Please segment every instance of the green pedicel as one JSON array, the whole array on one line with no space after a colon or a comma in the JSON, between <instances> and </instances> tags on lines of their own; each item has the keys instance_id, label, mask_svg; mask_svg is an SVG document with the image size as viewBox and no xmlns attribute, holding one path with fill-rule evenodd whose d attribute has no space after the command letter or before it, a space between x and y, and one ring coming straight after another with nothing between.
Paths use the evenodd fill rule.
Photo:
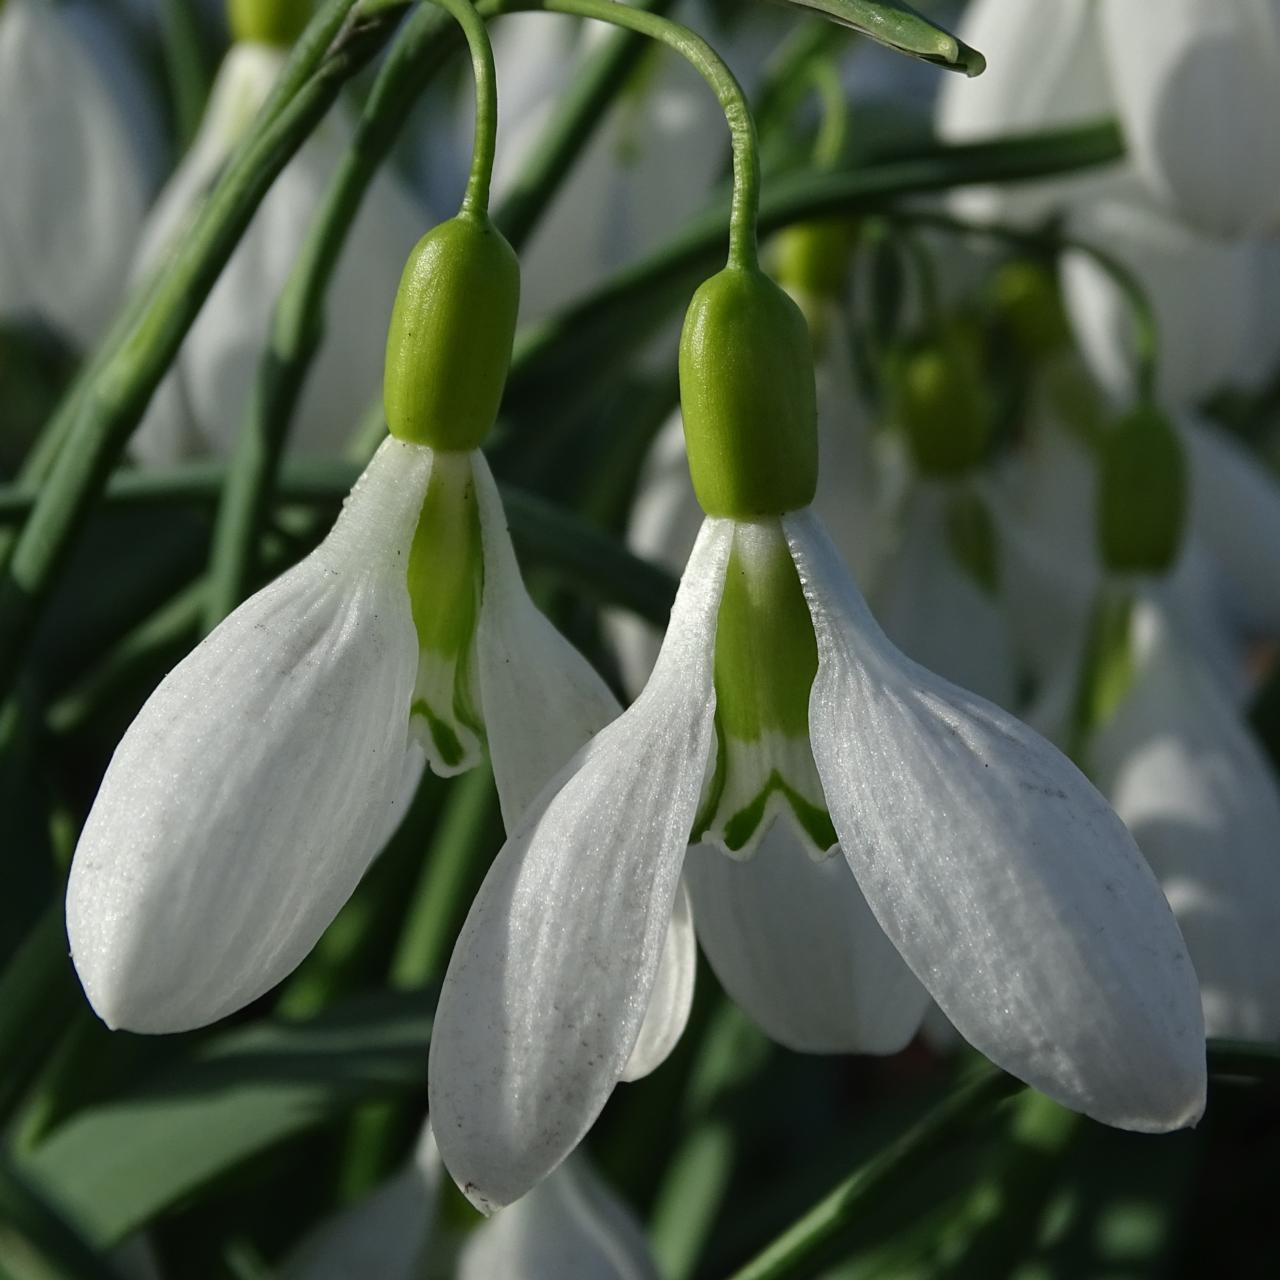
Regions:
<instances>
[{"instance_id":1,"label":"green pedicel","mask_svg":"<svg viewBox=\"0 0 1280 1280\"><path fill-rule=\"evenodd\" d=\"M473 690L473 643L478 622L483 580L482 542L475 486L469 454L438 452L433 457L430 479L410 552L407 581L420 650L419 678L411 714L424 722L441 765L450 770L461 768L474 750L467 747L468 740L477 745L483 733Z\"/></svg>"},{"instance_id":2,"label":"green pedicel","mask_svg":"<svg viewBox=\"0 0 1280 1280\"><path fill-rule=\"evenodd\" d=\"M408 259L394 305L387 343L383 401L390 432L399 439L441 450L466 451L481 446L496 418L510 362L520 291L519 265L512 247L487 218L467 212L436 226L417 244Z\"/></svg>"},{"instance_id":3,"label":"green pedicel","mask_svg":"<svg viewBox=\"0 0 1280 1280\"><path fill-rule=\"evenodd\" d=\"M679 365L681 398L690 470L698 501L709 515L748 520L781 515L808 506L816 490L818 458L814 372L810 335L802 312L780 288L756 268L730 266L703 283L694 295L682 331Z\"/></svg>"}]
</instances>

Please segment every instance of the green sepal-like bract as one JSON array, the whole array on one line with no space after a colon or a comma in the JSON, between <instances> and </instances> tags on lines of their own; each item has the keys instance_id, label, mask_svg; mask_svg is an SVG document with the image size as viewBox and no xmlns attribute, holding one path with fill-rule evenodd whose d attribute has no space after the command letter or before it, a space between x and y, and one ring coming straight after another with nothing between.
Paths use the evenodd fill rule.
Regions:
<instances>
[{"instance_id":1,"label":"green sepal-like bract","mask_svg":"<svg viewBox=\"0 0 1280 1280\"><path fill-rule=\"evenodd\" d=\"M481 446L497 415L509 367L519 300L519 266L513 248L487 217L465 212L433 228L411 251L397 294L388 335L384 383L384 406L390 431L396 438L442 450L465 451Z\"/></svg>"},{"instance_id":2,"label":"green sepal-like bract","mask_svg":"<svg viewBox=\"0 0 1280 1280\"><path fill-rule=\"evenodd\" d=\"M699 503L709 515L745 519L777 516L808 506L816 491L818 460L815 381L811 340L803 314L783 290L756 268L730 266L703 283L693 297L682 331L679 365L681 398L690 471Z\"/></svg>"},{"instance_id":3,"label":"green sepal-like bract","mask_svg":"<svg viewBox=\"0 0 1280 1280\"><path fill-rule=\"evenodd\" d=\"M980 464L986 455L992 434L993 412L983 375L977 338L967 330L951 327L939 341L914 346L896 355L890 363L890 393L894 421L904 432L913 463L921 475L941 478L956 477Z\"/></svg>"},{"instance_id":4,"label":"green sepal-like bract","mask_svg":"<svg viewBox=\"0 0 1280 1280\"><path fill-rule=\"evenodd\" d=\"M312 15L312 0L228 0L227 9L228 26L234 40L261 43L283 47L290 47L307 25Z\"/></svg>"},{"instance_id":5,"label":"green sepal-like bract","mask_svg":"<svg viewBox=\"0 0 1280 1280\"><path fill-rule=\"evenodd\" d=\"M1097 526L1100 553L1105 567L1114 572L1160 574L1170 569L1180 549L1187 505L1187 467L1180 441L1166 417L1151 405L1144 404L1102 432L1098 443L1099 471Z\"/></svg>"}]
</instances>

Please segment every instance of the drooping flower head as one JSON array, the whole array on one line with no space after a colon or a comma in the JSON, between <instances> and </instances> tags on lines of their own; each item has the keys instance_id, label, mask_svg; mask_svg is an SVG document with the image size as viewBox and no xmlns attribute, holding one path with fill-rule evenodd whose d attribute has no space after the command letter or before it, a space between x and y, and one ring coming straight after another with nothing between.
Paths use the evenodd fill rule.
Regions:
<instances>
[{"instance_id":1,"label":"drooping flower head","mask_svg":"<svg viewBox=\"0 0 1280 1280\"><path fill-rule=\"evenodd\" d=\"M461 1187L480 1207L495 1208L521 1195L558 1164L584 1134L620 1077L641 1026L690 839L717 846L694 856L757 858L770 827L786 823L798 837L796 857L843 858L870 912L849 917L869 948L897 951L898 1016L908 1036L931 994L964 1037L998 1063L1067 1105L1119 1127L1159 1131L1195 1122L1205 1101L1204 1034L1195 977L1169 907L1127 831L1096 790L1054 747L1006 713L908 660L885 638L811 509L818 474L813 369L804 317L758 269L733 264L696 293L681 341L681 391L691 474L707 518L688 562L660 657L643 694L569 765L508 840L471 909L444 982L431 1051L430 1096L443 1158Z\"/></svg>"},{"instance_id":2,"label":"drooping flower head","mask_svg":"<svg viewBox=\"0 0 1280 1280\"><path fill-rule=\"evenodd\" d=\"M378 852L404 786L424 756L438 773L455 773L476 763L488 739L504 815L511 824L548 778L618 707L600 678L534 606L522 585L495 483L478 448L496 416L514 334L519 278L514 252L485 216L472 212L444 223L423 237L407 264L388 340L386 411L392 431L355 487L331 533L309 557L237 609L165 679L143 708L114 754L76 850L68 888L67 919L73 959L94 1009L109 1025L154 1032L198 1027L240 1008L286 976L309 951Z\"/></svg>"}]
</instances>

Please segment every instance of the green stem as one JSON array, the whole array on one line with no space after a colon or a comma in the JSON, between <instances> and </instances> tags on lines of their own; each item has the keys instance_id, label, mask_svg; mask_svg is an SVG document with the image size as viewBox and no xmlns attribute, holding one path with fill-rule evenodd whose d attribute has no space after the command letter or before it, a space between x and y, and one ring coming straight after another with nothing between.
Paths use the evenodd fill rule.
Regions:
<instances>
[{"instance_id":1,"label":"green stem","mask_svg":"<svg viewBox=\"0 0 1280 1280\"><path fill-rule=\"evenodd\" d=\"M1001 1100L1025 1088L1020 1082L985 1063L967 1083L962 1085L907 1132L834 1189L755 1258L733 1275L732 1280L792 1280L809 1275L823 1262L823 1251L862 1213L867 1202L908 1168L933 1155L957 1134Z\"/></svg>"},{"instance_id":2,"label":"green stem","mask_svg":"<svg viewBox=\"0 0 1280 1280\"><path fill-rule=\"evenodd\" d=\"M152 291L146 306L95 374L31 516L18 539L0 589L0 694L11 687L55 576L127 440L253 214L272 182L332 104L343 84L372 57L390 31L390 19L350 24L319 51L317 64L294 95L282 103L279 85L259 118L269 121L254 131L207 202L195 226ZM326 32L331 18L345 19L352 0L334 0L309 27L282 75L282 84L289 84L307 61L299 57Z\"/></svg>"},{"instance_id":3,"label":"green stem","mask_svg":"<svg viewBox=\"0 0 1280 1280\"><path fill-rule=\"evenodd\" d=\"M470 0L433 0L454 18L462 30L471 56L475 88L475 124L472 160L461 208L463 214L487 216L496 145L497 119L497 98L496 73L492 48L484 21Z\"/></svg>"},{"instance_id":4,"label":"green stem","mask_svg":"<svg viewBox=\"0 0 1280 1280\"><path fill-rule=\"evenodd\" d=\"M612 23L657 40L681 55L699 72L716 95L729 125L733 155L733 186L729 218L729 265L747 268L757 265L757 227L760 199L760 165L754 124L745 94L727 65L707 42L679 23L654 13L629 8L615 0L530 0L519 7L561 13Z\"/></svg>"}]
</instances>

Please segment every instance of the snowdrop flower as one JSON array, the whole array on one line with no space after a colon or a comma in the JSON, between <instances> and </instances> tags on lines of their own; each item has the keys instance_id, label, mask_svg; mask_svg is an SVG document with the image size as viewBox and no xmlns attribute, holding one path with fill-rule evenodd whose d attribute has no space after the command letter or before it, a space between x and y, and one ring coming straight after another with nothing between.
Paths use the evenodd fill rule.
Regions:
<instances>
[{"instance_id":1,"label":"snowdrop flower","mask_svg":"<svg viewBox=\"0 0 1280 1280\"><path fill-rule=\"evenodd\" d=\"M1208 233L1230 237L1275 231L1280 224L1280 150L1275 146L1272 126L1280 111L1280 4L1275 0L1164 0L1158 5L1133 4L1131 0L1103 0L1098 9L1116 101L1134 163L1153 191L1184 220Z\"/></svg>"},{"instance_id":2,"label":"snowdrop flower","mask_svg":"<svg viewBox=\"0 0 1280 1280\"><path fill-rule=\"evenodd\" d=\"M144 159L131 135L130 123L91 49L82 43L62 8L45 0L7 0L0 8L0 215L0 317L33 317L56 329L80 347L87 347L101 334L123 295L140 223L149 194Z\"/></svg>"},{"instance_id":3,"label":"snowdrop flower","mask_svg":"<svg viewBox=\"0 0 1280 1280\"><path fill-rule=\"evenodd\" d=\"M149 465L165 465L191 455L229 452L241 426L266 339L272 311L332 175L349 145L353 126L339 107L319 126L273 184L194 323L171 370L156 393L131 443L135 456ZM376 389L381 365L383 325L395 295L401 267L426 217L415 199L392 173L384 170L374 181L344 249L333 287L342 304L330 307L323 342L301 396L295 445L299 452L335 454L345 444ZM284 43L268 43L261 37L289 29L263 25L273 7L233 5L241 37L231 46L220 67L199 132L145 225L135 273L143 278L163 263L199 210L203 200L268 95L288 54ZM286 3L283 7L300 24L306 17L306 7Z\"/></svg>"},{"instance_id":4,"label":"snowdrop flower","mask_svg":"<svg viewBox=\"0 0 1280 1280\"><path fill-rule=\"evenodd\" d=\"M475 764L487 736L505 820L511 825L555 770L618 710L603 682L532 604L519 576L496 487L478 447L495 418L515 327L519 274L511 249L485 218L463 214L427 233L408 261L389 336L385 401L392 432L358 482L331 533L310 556L236 610L161 683L117 747L80 839L68 885L67 920L73 958L92 1006L109 1025L151 1032L182 1030L219 1019L262 994L297 966L352 891L374 856L416 748L444 775Z\"/></svg>"},{"instance_id":5,"label":"snowdrop flower","mask_svg":"<svg viewBox=\"0 0 1280 1280\"><path fill-rule=\"evenodd\" d=\"M358 1276L386 1280L412 1280L425 1274L450 1275L459 1280L657 1280L658 1274L650 1249L632 1212L598 1177L582 1155L576 1154L522 1201L468 1232L461 1240L439 1218L442 1164L429 1121L424 1125L412 1155L399 1172L363 1200L322 1223L293 1251L282 1269L283 1280L342 1280Z\"/></svg>"},{"instance_id":6,"label":"snowdrop flower","mask_svg":"<svg viewBox=\"0 0 1280 1280\"><path fill-rule=\"evenodd\" d=\"M464 1192L484 1210L512 1202L558 1165L585 1133L619 1079L640 1029L691 838L749 860L772 822L786 822L812 858L843 857L880 928L962 1035L996 1062L1065 1104L1118 1127L1160 1131L1195 1122L1205 1103L1204 1031L1195 976L1168 904L1123 824L1071 762L1013 717L909 661L883 636L812 509L818 463L812 366L805 321L791 302L755 269L732 265L696 293L681 343L681 387L691 472L707 517L688 562L656 667L642 695L566 767L512 834L472 906L443 985L429 1062L432 1112L444 1162Z\"/></svg>"},{"instance_id":7,"label":"snowdrop flower","mask_svg":"<svg viewBox=\"0 0 1280 1280\"><path fill-rule=\"evenodd\" d=\"M1087 242L1103 246L1133 272L1155 313L1160 338L1159 395L1163 404L1190 409L1221 389L1254 386L1271 373L1280 357L1280 330L1271 301L1280 282L1280 249L1265 241L1224 242L1204 236L1164 213L1129 181L1111 197L1085 203L1071 213L1071 229ZM1077 252L1063 258L1062 279L1065 299L1079 348L1094 375L1111 398L1122 401L1132 395L1134 347L1131 304L1094 259Z\"/></svg>"},{"instance_id":8,"label":"snowdrop flower","mask_svg":"<svg viewBox=\"0 0 1280 1280\"><path fill-rule=\"evenodd\" d=\"M1133 834L1174 909L1200 982L1207 1034L1272 1042L1280 1035L1280 853L1275 844L1280 825L1280 795L1272 769L1241 720L1238 710L1187 651L1167 616L1146 597L1133 606L1129 627L1131 686L1111 719L1095 732L1086 750L1089 769Z\"/></svg>"}]
</instances>

